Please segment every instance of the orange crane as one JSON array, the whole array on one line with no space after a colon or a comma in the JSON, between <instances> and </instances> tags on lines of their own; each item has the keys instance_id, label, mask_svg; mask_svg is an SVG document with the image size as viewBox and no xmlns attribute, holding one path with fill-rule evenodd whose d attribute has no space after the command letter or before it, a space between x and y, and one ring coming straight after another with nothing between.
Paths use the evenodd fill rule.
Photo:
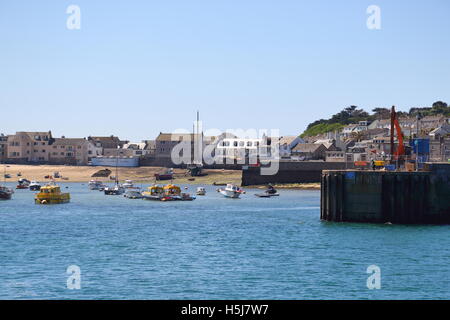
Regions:
<instances>
[{"instance_id":1,"label":"orange crane","mask_svg":"<svg viewBox=\"0 0 450 320\"><path fill-rule=\"evenodd\" d=\"M395 110L395 106L392 106L391 113L391 137L390 135L391 141L390 140L391 146L391 159L393 159L397 160L402 156L405 154L405 149L403 141L403 136L400 125L398 120L398 116ZM397 149L394 153L394 126L397 134L398 144L398 145Z\"/></svg>"}]
</instances>

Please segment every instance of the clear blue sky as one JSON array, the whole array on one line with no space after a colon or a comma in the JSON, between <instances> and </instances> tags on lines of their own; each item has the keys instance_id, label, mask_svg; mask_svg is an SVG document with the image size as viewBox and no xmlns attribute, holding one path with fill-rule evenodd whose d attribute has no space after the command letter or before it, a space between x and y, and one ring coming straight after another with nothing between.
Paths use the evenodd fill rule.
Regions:
<instances>
[{"instance_id":1,"label":"clear blue sky","mask_svg":"<svg viewBox=\"0 0 450 320\"><path fill-rule=\"evenodd\" d=\"M416 106L427 106L438 100L450 101L450 0L391 1L379 0L279 1L251 0L103 1L99 0L47 1L0 1L0 132L11 133L21 130L52 130L55 136L80 137L115 134L134 141L154 138L161 131L171 131L178 128L191 129L197 108L206 128L280 128L282 135L302 133L308 123L320 118L325 118L349 105L357 105L367 110L395 105L403 111ZM72 3L81 8L81 30L67 30L66 25L66 9ZM366 8L374 3L381 8L382 30L368 30Z\"/></svg>"}]
</instances>

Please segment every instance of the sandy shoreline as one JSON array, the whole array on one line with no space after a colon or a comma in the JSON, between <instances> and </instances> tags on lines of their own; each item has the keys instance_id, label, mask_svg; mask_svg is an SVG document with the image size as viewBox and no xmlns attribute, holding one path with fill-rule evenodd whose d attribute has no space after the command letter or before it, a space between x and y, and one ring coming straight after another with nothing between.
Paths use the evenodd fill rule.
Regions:
<instances>
[{"instance_id":1,"label":"sandy shoreline","mask_svg":"<svg viewBox=\"0 0 450 320\"><path fill-rule=\"evenodd\" d=\"M6 179L7 182L14 182L21 178L42 182L51 181L44 176L53 176L55 172L58 172L62 178L56 178L55 181L73 182L87 182L93 179L92 175L98 171L104 169L108 169L112 171L111 176L115 176L115 167L72 166L45 165L7 165L6 169L6 173L11 175L11 178ZM196 177L191 182L192 177L186 173L186 169L174 169L174 180L178 183L204 184L223 183L230 183L241 184L241 170L231 170L209 169L204 171L207 175L200 177ZM155 181L154 175L157 173L162 173L167 169L160 167L137 167L133 168L118 168L118 175L121 182L128 179L138 182L146 182L150 183ZM112 180L108 177L96 178L94 179L107 182ZM0 168L2 177L3 175L4 166ZM19 172L22 176L17 176Z\"/></svg>"},{"instance_id":2,"label":"sandy shoreline","mask_svg":"<svg viewBox=\"0 0 450 320\"><path fill-rule=\"evenodd\" d=\"M115 167L72 166L44 165L7 165L6 172L12 176L5 181L9 182L15 182L21 178L38 181L42 183L51 180L44 177L47 176L53 176L56 171L63 177L55 179L55 181L68 182L87 182L91 180L94 173L103 169L108 169L112 171L112 176L115 176ZM241 185L242 172L238 170L208 169L204 170L205 176L194 178L187 174L185 169L174 169L174 183L183 184L195 184L211 185L215 183L231 183ZM137 167L133 168L118 168L120 182L128 179L142 183L151 183L155 182L154 173L164 173L165 168L159 167ZM320 189L320 183L294 184L275 184L274 188L281 189L317 190ZM106 182L113 181L109 178L94 178ZM247 186L247 188L263 188L266 186ZM3 177L4 165L0 167L2 179ZM21 172L21 176L16 175Z\"/></svg>"}]
</instances>

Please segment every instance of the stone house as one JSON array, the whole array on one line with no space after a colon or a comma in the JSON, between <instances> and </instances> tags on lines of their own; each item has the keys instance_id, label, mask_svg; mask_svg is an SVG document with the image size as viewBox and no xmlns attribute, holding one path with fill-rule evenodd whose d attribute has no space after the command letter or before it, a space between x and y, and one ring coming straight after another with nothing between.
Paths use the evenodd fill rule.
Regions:
<instances>
[{"instance_id":1,"label":"stone house","mask_svg":"<svg viewBox=\"0 0 450 320\"><path fill-rule=\"evenodd\" d=\"M60 138L55 138L53 143L49 147L49 158L48 162L52 164L59 164L82 165L88 165L92 158L101 155L101 149L98 148L92 143L93 142L83 138L67 138L64 137Z\"/></svg>"},{"instance_id":2,"label":"stone house","mask_svg":"<svg viewBox=\"0 0 450 320\"><path fill-rule=\"evenodd\" d=\"M322 144L306 143L298 143L292 150L292 155L293 159L295 157L299 159L297 160L325 160L327 148Z\"/></svg>"},{"instance_id":3,"label":"stone house","mask_svg":"<svg viewBox=\"0 0 450 320\"><path fill-rule=\"evenodd\" d=\"M2 134L0 134L0 162L4 162L7 158L8 137L6 135Z\"/></svg>"},{"instance_id":4,"label":"stone house","mask_svg":"<svg viewBox=\"0 0 450 320\"><path fill-rule=\"evenodd\" d=\"M16 163L43 163L48 162L49 158L48 150L48 146L55 142L50 131L48 132L17 132L13 135L9 135L7 141L8 146L7 147L8 152L7 157L9 162Z\"/></svg>"}]
</instances>

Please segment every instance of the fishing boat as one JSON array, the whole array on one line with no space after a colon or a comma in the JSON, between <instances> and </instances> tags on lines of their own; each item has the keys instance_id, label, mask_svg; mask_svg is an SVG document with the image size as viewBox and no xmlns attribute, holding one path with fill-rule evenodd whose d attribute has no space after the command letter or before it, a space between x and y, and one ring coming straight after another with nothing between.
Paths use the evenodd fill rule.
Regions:
<instances>
[{"instance_id":1,"label":"fishing boat","mask_svg":"<svg viewBox=\"0 0 450 320\"><path fill-rule=\"evenodd\" d=\"M106 187L107 186L103 184L103 182L96 180L90 180L88 184L89 189L92 190L99 190Z\"/></svg>"},{"instance_id":2,"label":"fishing boat","mask_svg":"<svg viewBox=\"0 0 450 320\"><path fill-rule=\"evenodd\" d=\"M239 198L241 194L245 193L245 191L241 189L237 186L233 184L227 184L225 188L221 189L223 188L218 189L218 193L219 192L227 198Z\"/></svg>"},{"instance_id":3,"label":"fishing boat","mask_svg":"<svg viewBox=\"0 0 450 320\"><path fill-rule=\"evenodd\" d=\"M163 187L164 191L164 197L163 199L175 201L191 201L196 199L192 196L188 193L182 193L180 187L176 185L170 184L167 185Z\"/></svg>"},{"instance_id":4,"label":"fishing boat","mask_svg":"<svg viewBox=\"0 0 450 320\"><path fill-rule=\"evenodd\" d=\"M18 180L18 186L17 184L16 189L28 189L30 184L30 181L26 179L22 179L24 178Z\"/></svg>"},{"instance_id":5,"label":"fishing boat","mask_svg":"<svg viewBox=\"0 0 450 320\"><path fill-rule=\"evenodd\" d=\"M53 183L51 183L47 185L40 188L40 192L36 194L35 199L35 203L38 204L59 204L66 203L70 202L70 194L68 193L62 193L59 186Z\"/></svg>"},{"instance_id":6,"label":"fishing boat","mask_svg":"<svg viewBox=\"0 0 450 320\"><path fill-rule=\"evenodd\" d=\"M196 191L196 194L202 196L206 195L206 189L203 187L198 187Z\"/></svg>"},{"instance_id":7,"label":"fishing boat","mask_svg":"<svg viewBox=\"0 0 450 320\"><path fill-rule=\"evenodd\" d=\"M161 201L164 196L164 188L160 186L156 185L154 185L149 187L148 187L147 191L145 191L142 193L143 199L148 200L154 200Z\"/></svg>"},{"instance_id":8,"label":"fishing boat","mask_svg":"<svg viewBox=\"0 0 450 320\"><path fill-rule=\"evenodd\" d=\"M192 201L196 198L187 193L182 193L180 187L172 184L168 184L163 187L156 185L149 187L147 191L142 193L144 199L148 200L167 201Z\"/></svg>"},{"instance_id":9,"label":"fishing boat","mask_svg":"<svg viewBox=\"0 0 450 320\"><path fill-rule=\"evenodd\" d=\"M41 186L39 182L35 181L31 181L30 186L29 184L29 189L32 191L39 191L41 188Z\"/></svg>"},{"instance_id":10,"label":"fishing boat","mask_svg":"<svg viewBox=\"0 0 450 320\"><path fill-rule=\"evenodd\" d=\"M143 196L140 190L127 190L124 195L124 197L131 199L142 199L143 197Z\"/></svg>"},{"instance_id":11,"label":"fishing boat","mask_svg":"<svg viewBox=\"0 0 450 320\"><path fill-rule=\"evenodd\" d=\"M172 201L181 199L181 188L178 186L172 184L168 184L163 187L164 191L164 194L163 201L171 200Z\"/></svg>"},{"instance_id":12,"label":"fishing boat","mask_svg":"<svg viewBox=\"0 0 450 320\"><path fill-rule=\"evenodd\" d=\"M12 194L15 192L13 190L5 186L0 186L0 200L9 200L12 198Z\"/></svg>"}]
</instances>

